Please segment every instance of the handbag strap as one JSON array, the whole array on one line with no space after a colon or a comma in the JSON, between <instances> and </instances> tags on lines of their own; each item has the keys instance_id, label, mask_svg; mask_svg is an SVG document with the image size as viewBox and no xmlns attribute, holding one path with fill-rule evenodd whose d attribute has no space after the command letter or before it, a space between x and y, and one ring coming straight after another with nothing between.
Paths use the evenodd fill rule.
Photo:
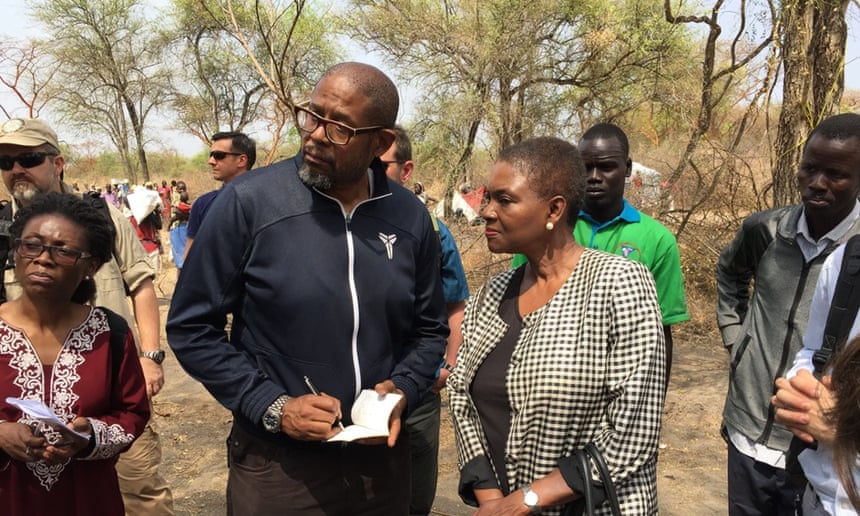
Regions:
<instances>
[{"instance_id":1,"label":"handbag strap","mask_svg":"<svg viewBox=\"0 0 860 516\"><path fill-rule=\"evenodd\" d=\"M610 475L609 469L600 450L592 443L585 446L585 455L590 455L596 465L602 481L613 516L621 516L620 505L614 483ZM590 484L590 468L588 468L589 472L586 479ZM587 500L587 508L592 506Z\"/></svg>"},{"instance_id":2,"label":"handbag strap","mask_svg":"<svg viewBox=\"0 0 860 516\"><path fill-rule=\"evenodd\" d=\"M584 490L585 507L584 511L587 516L594 516L593 497L591 490L592 483L591 466L588 457L588 453L583 452L575 454L575 456L579 462L580 467L582 471L585 489Z\"/></svg>"}]
</instances>

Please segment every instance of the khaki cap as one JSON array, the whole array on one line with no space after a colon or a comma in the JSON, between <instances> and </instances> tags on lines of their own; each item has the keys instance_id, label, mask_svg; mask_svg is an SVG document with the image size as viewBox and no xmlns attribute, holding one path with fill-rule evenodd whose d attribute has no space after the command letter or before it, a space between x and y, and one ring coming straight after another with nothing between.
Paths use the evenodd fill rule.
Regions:
<instances>
[{"instance_id":1,"label":"khaki cap","mask_svg":"<svg viewBox=\"0 0 860 516\"><path fill-rule=\"evenodd\" d=\"M46 123L36 119L16 119L8 120L0 125L0 144L6 144L17 145L27 147L36 147L41 145L47 143L59 150L59 146L56 133Z\"/></svg>"}]
</instances>

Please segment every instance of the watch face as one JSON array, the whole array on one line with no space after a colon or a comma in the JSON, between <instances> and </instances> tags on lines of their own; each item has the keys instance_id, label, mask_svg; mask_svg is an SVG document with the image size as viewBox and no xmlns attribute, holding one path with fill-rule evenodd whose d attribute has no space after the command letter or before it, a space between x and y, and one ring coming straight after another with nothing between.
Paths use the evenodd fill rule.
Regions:
<instances>
[{"instance_id":1,"label":"watch face","mask_svg":"<svg viewBox=\"0 0 860 516\"><path fill-rule=\"evenodd\" d=\"M538 496L536 492L530 490L525 493L524 500L525 505L532 507L538 505Z\"/></svg>"},{"instance_id":2,"label":"watch face","mask_svg":"<svg viewBox=\"0 0 860 516\"><path fill-rule=\"evenodd\" d=\"M279 418L273 414L266 412L263 417L263 424L265 429L271 432L277 432L280 428L280 418Z\"/></svg>"}]
</instances>

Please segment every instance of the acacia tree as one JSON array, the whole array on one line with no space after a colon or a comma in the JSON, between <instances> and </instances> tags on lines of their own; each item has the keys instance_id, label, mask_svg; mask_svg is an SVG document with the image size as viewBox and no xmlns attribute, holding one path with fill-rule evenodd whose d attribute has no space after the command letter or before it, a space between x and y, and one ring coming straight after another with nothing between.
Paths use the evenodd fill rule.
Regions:
<instances>
[{"instance_id":1,"label":"acacia tree","mask_svg":"<svg viewBox=\"0 0 860 516\"><path fill-rule=\"evenodd\" d=\"M239 47L244 51L244 60L255 73L253 81L265 85L265 94L256 88L243 90L260 96L260 102L267 103L271 94L276 105L267 106L264 118L268 123L269 134L279 137L273 139L269 157L274 155L286 123L285 114L292 119L292 110L297 98L302 99L326 69L334 63L341 51L332 37L333 22L331 18L324 20L301 0L283 3L255 0L197 0L197 7L204 16L210 31L229 36L231 43L226 45L221 40L222 50L226 48L235 56ZM231 87L232 83L224 81L227 88Z\"/></svg>"},{"instance_id":2,"label":"acacia tree","mask_svg":"<svg viewBox=\"0 0 860 516\"><path fill-rule=\"evenodd\" d=\"M706 31L700 80L700 98L693 126L682 155L671 173L662 199L664 213L669 203L669 192L692 170L692 177L685 192L688 201L680 210L681 218L676 233L680 235L694 213L708 201L726 175L735 168L738 148L757 115L761 101L768 91L773 79L772 69L766 67L758 74L750 69L767 51L774 38L772 22L760 22L760 27L770 27L770 31L750 30L749 1L743 0L733 7L739 15L739 21L733 31L729 32L724 52L720 52L721 37L725 29L721 19L724 0L717 0L706 14L676 14L669 0L664 1L665 19L672 24L698 24L704 26ZM746 106L742 114L722 131L712 132L715 113L739 103ZM769 4L767 9L757 11L759 19L769 16L772 21L776 10ZM757 88L748 81L760 81ZM747 95L740 95L738 91L746 91Z\"/></svg>"},{"instance_id":3,"label":"acacia tree","mask_svg":"<svg viewBox=\"0 0 860 516\"><path fill-rule=\"evenodd\" d=\"M661 61L679 58L686 53L684 29L654 22L663 16L658 3L649 0L569 2L512 0L424 2L419 0L354 1L347 23L350 35L396 64L398 77L418 85L427 95L418 107L419 120L413 132L421 136L434 134L433 146L423 145L430 158L423 164L440 168L446 172L446 196L462 180L479 138L492 151L540 133L563 136L577 134L583 123L608 114L625 112L651 98L643 87L633 96L631 90L659 73Z\"/></svg>"},{"instance_id":4,"label":"acacia tree","mask_svg":"<svg viewBox=\"0 0 860 516\"><path fill-rule=\"evenodd\" d=\"M36 118L48 102L50 97L45 94L46 87L51 82L56 69L47 53L34 41L19 41L7 40L0 43L0 84L10 91L26 110L26 116L30 118ZM0 104L0 109L6 117L13 117L14 107Z\"/></svg>"},{"instance_id":5,"label":"acacia tree","mask_svg":"<svg viewBox=\"0 0 860 516\"><path fill-rule=\"evenodd\" d=\"M136 181L138 169L145 181L150 179L145 148L147 142L146 125L148 117L166 101L166 88L169 78L162 64L162 46L155 30L144 15L143 6L136 0L52 0L34 4L33 13L44 25L51 42L45 47L59 65L55 79L50 85L52 94L67 122L84 130L107 135L121 155L127 175Z\"/></svg>"},{"instance_id":6,"label":"acacia tree","mask_svg":"<svg viewBox=\"0 0 860 516\"><path fill-rule=\"evenodd\" d=\"M173 4L173 15L175 25L166 36L174 41L174 51L181 65L175 73L175 90L172 95L172 104L177 113L180 125L209 146L211 134L221 130L244 131L247 126L258 119L262 107L274 97L247 56L244 48L224 29L225 23L216 19L215 8L199 0L176 0Z\"/></svg>"}]
</instances>

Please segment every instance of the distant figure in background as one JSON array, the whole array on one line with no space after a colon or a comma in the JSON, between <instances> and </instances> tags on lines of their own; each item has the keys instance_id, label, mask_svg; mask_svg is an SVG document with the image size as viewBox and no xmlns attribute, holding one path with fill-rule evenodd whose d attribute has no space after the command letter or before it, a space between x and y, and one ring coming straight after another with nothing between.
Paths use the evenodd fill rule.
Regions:
<instances>
[{"instance_id":1,"label":"distant figure in background","mask_svg":"<svg viewBox=\"0 0 860 516\"><path fill-rule=\"evenodd\" d=\"M121 207L120 206L117 197L116 193L113 187L110 183L107 183L101 196L106 202L112 205L117 208Z\"/></svg>"},{"instance_id":2,"label":"distant figure in background","mask_svg":"<svg viewBox=\"0 0 860 516\"><path fill-rule=\"evenodd\" d=\"M430 212L440 242L442 254L440 269L450 331L446 347L445 358L439 365L437 381L432 390L423 397L421 404L412 411L406 421L405 427L409 436L411 458L412 488L410 515L427 515L431 511L436 491L438 471L439 434L441 414L441 399L440 390L445 387L447 379L457 364L457 353L462 342L461 328L466 301L469 295L468 283L456 243L448 228ZM379 159L385 164L388 178L401 185L406 185L414 169L411 142L405 130L397 125L393 130L396 138L393 144ZM423 193L423 187L418 191L414 191L420 198Z\"/></svg>"},{"instance_id":3,"label":"distant figure in background","mask_svg":"<svg viewBox=\"0 0 860 516\"><path fill-rule=\"evenodd\" d=\"M137 235L147 252L150 263L156 271L156 278L160 268L160 256L162 252L160 233L162 227L161 210L161 199L155 191L137 186L132 191L123 202L129 207L130 221L135 228Z\"/></svg>"},{"instance_id":4,"label":"distant figure in background","mask_svg":"<svg viewBox=\"0 0 860 516\"><path fill-rule=\"evenodd\" d=\"M162 203L162 212L163 226L168 225L171 213L171 202L172 204L171 188L167 186L166 180L162 180L161 187L157 190Z\"/></svg>"},{"instance_id":5,"label":"distant figure in background","mask_svg":"<svg viewBox=\"0 0 860 516\"><path fill-rule=\"evenodd\" d=\"M184 181L178 181L176 187L176 198L172 205L172 212L168 225L170 236L171 251L174 263L177 269L181 271L184 261L187 238L187 226L191 209L186 185Z\"/></svg>"},{"instance_id":6,"label":"distant figure in background","mask_svg":"<svg viewBox=\"0 0 860 516\"><path fill-rule=\"evenodd\" d=\"M256 145L253 139L240 132L220 132L212 135L212 143L208 163L212 169L213 178L226 184L251 169L256 161ZM187 228L187 240L184 257L189 252L190 248L208 209L221 190L217 189L199 196L192 205Z\"/></svg>"}]
</instances>

